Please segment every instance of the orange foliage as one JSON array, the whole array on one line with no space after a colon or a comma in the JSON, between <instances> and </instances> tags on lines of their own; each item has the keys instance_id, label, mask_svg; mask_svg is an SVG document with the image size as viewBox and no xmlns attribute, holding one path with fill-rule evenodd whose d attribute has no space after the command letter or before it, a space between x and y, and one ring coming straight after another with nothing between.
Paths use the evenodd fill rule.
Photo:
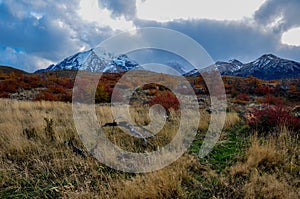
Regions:
<instances>
[{"instance_id":1,"label":"orange foliage","mask_svg":"<svg viewBox=\"0 0 300 199\"><path fill-rule=\"evenodd\" d=\"M150 106L157 104L159 104L163 106L164 108L168 110L168 109L173 108L174 110L178 110L180 107L179 101L178 100L176 96L170 91L162 91L156 96L152 97L149 103Z\"/></svg>"}]
</instances>

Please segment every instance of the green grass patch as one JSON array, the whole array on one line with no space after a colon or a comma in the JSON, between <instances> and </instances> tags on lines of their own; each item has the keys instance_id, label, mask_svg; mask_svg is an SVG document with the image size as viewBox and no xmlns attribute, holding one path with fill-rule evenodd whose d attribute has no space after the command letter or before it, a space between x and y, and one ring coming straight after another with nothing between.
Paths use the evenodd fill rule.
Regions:
<instances>
[{"instance_id":1,"label":"green grass patch","mask_svg":"<svg viewBox=\"0 0 300 199\"><path fill-rule=\"evenodd\" d=\"M235 162L243 155L248 145L248 138L249 126L240 123L229 129L224 132L221 138L213 149L205 158L200 159L200 162L204 164L208 164L212 169L219 173L223 171L226 167L230 166ZM203 132L199 132L196 137L190 149L190 152L198 155L200 149L205 135Z\"/></svg>"}]
</instances>

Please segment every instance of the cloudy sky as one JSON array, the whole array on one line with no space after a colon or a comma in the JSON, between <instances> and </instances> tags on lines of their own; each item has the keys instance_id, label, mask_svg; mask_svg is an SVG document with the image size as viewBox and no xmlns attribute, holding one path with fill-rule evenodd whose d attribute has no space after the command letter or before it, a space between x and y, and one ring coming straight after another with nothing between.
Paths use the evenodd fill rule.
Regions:
<instances>
[{"instance_id":1,"label":"cloudy sky","mask_svg":"<svg viewBox=\"0 0 300 199\"><path fill-rule=\"evenodd\" d=\"M160 27L169 28L186 34L200 43L215 60L227 60L235 58L245 62L251 61L266 53L272 53L281 57L300 61L300 0L294 0L170 0L17 0L0 0L0 65L8 65L31 72L57 62L79 51L87 50L96 46L102 41L123 31L128 31L144 27Z\"/></svg>"}]
</instances>

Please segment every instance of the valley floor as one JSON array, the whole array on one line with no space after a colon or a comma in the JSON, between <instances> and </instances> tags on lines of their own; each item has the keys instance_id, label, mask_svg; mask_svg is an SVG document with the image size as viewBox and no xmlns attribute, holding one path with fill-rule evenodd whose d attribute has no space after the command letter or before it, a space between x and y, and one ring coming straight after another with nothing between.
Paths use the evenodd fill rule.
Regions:
<instances>
[{"instance_id":1,"label":"valley floor","mask_svg":"<svg viewBox=\"0 0 300 199\"><path fill-rule=\"evenodd\" d=\"M255 131L235 112L228 112L224 130L218 143L207 157L200 159L197 155L205 134L210 116L206 111L200 110L202 118L198 126L198 133L189 151L172 164L160 170L143 174L133 174L117 171L102 164L90 155L85 157L73 150L71 146L64 143L71 140L79 149L85 149L78 136L73 122L72 107L70 103L41 101L35 102L0 99L0 198L151 198L300 198L300 155L299 134L282 128L265 135ZM109 138L119 145L133 151L155 150L152 145L146 145L134 138L120 134L119 130L113 133L108 127L105 132ZM174 124L170 124L163 129L159 139L150 140L155 146L164 145L172 139L172 125L176 125L177 114L174 110L171 114L174 120ZM97 106L97 115L102 125L112 120L109 106ZM132 116L139 120L148 120L144 115L143 108Z\"/></svg>"}]
</instances>

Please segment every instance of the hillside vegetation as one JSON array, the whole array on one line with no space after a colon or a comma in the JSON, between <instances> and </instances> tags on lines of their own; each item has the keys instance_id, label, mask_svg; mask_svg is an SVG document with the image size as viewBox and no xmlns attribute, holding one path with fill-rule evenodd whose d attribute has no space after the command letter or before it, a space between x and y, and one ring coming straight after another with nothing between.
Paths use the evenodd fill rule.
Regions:
<instances>
[{"instance_id":1,"label":"hillside vegetation","mask_svg":"<svg viewBox=\"0 0 300 199\"><path fill-rule=\"evenodd\" d=\"M115 93L114 101L121 104L125 100L129 100L129 113L135 123L142 126L151 123L151 116L151 106L159 104L168 111L165 121L158 133L146 140L128 135L120 127L112 127L115 122L120 122L122 118L113 118L110 103L115 85L123 78L121 74L106 73L102 74L95 93L91 93L90 83L96 80L100 74L86 72L76 89L87 91L95 101L96 117L103 132L110 141L124 150L134 152L143 152L156 151L172 141L177 132L180 122L184 119L184 126L198 131L191 146L180 158L170 165L160 170L142 174L126 173L109 168L94 158L83 144L75 127L71 103L76 71L59 71L36 74L28 74L5 68L0 73L0 198L300 198L300 149L299 144L300 116L300 79L293 79L264 81L251 76L246 78L222 76L227 97L227 109L215 110L211 108L211 99L206 85L214 85L213 78L217 73L206 74L207 78L205 82L202 76L186 77L198 99L190 97L181 78L163 74L136 72L123 79L122 89ZM219 140L211 152L205 158L199 158L198 153L205 137L212 117L219 111L226 111L226 121ZM195 103L199 104L200 123L189 121L195 110ZM185 105L180 104L176 95L167 87L166 83L177 90ZM83 111L80 118L89 118L88 113ZM181 110L185 110L188 118L182 118ZM85 92L79 93L78 99L85 98ZM215 93L219 93L219 87L213 87ZM156 82L142 85L144 81ZM126 92L135 87L134 93ZM159 120L154 123L160 125ZM85 106L91 106L90 102Z\"/></svg>"}]
</instances>

